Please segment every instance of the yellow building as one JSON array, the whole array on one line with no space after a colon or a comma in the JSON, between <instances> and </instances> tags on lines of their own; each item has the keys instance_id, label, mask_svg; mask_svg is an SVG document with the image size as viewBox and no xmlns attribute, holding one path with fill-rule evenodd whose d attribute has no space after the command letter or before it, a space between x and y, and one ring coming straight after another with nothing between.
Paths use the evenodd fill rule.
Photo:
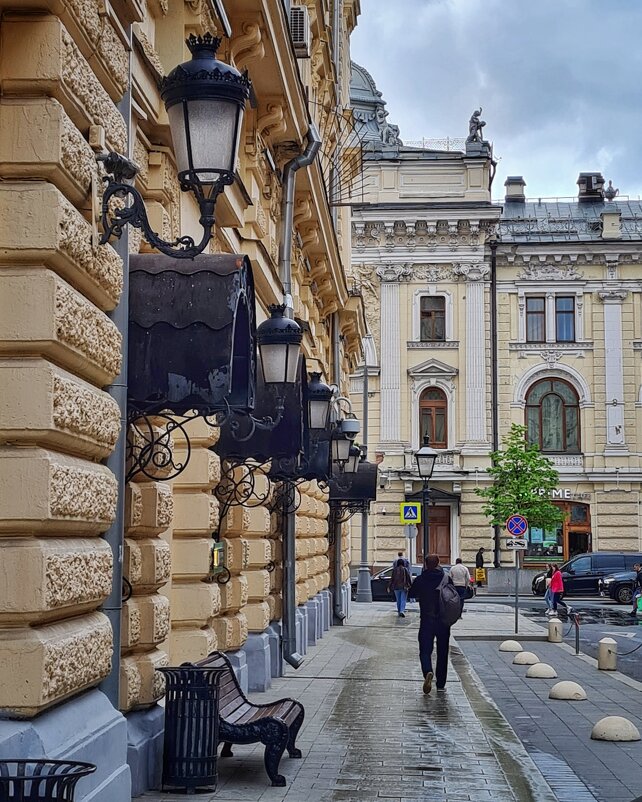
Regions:
<instances>
[{"instance_id":1,"label":"yellow building","mask_svg":"<svg viewBox=\"0 0 642 802\"><path fill-rule=\"evenodd\" d=\"M528 435L552 461L560 476L554 499L567 516L557 532L532 530L523 565L534 568L590 551L639 551L642 547L640 429L642 308L639 282L642 206L614 195L599 174L580 174L577 201L525 202L523 178L508 178L505 200L491 202L491 186L495 168L490 145L482 139L478 112L471 116L468 139L423 142L421 147L403 146L397 127L388 123L384 101L367 71L353 64L352 98L366 141L365 197L353 210L352 278L365 297L368 323L376 342L376 355L368 371L368 414L372 445L378 454L380 487L369 529L367 564L379 568L389 566L400 548L414 561L421 557L423 524L405 526L400 522L399 503L420 500L422 486L414 456L425 434L439 453L430 486L429 524L430 548L447 564L461 556L470 567L480 546L486 548L486 565L507 566L514 560L483 515L476 489L486 484L489 455L514 422L528 427ZM351 381L356 411L362 414L362 366ZM489 585L503 588L510 581L498 570L489 572ZM352 530L353 556L360 551L360 531Z\"/></svg>"},{"instance_id":2,"label":"yellow building","mask_svg":"<svg viewBox=\"0 0 642 802\"><path fill-rule=\"evenodd\" d=\"M303 349L308 365L347 393L347 377L356 369L365 328L361 297L349 292L344 267L351 255L349 211L336 205L337 193L359 173L342 133L349 124L349 38L360 12L359 0L308 0L297 5L253 0L139 1L3 0L0 29L0 364L3 388L0 409L0 542L4 581L0 586L0 711L11 720L0 721L0 752L17 757L78 757L98 764L88 799L113 802L156 781L163 683L155 668L200 658L216 647L232 654L242 682L265 689L282 662L275 648L282 609L280 531L267 506L227 508L222 521L216 492L224 468L214 450L220 431L199 419L188 425L192 452L188 467L171 483L162 468L123 484L124 414L123 338L127 325L123 294L130 255L152 252L137 228L107 245L99 245L103 164L96 158L110 149L134 159L140 168L136 180L153 230L168 240L202 233L194 196L180 190L168 118L158 90L160 80L188 56L185 37L210 32L223 38L218 58L249 74L253 87L241 134L235 181L217 201L215 231L207 252L247 255L253 267L258 323L267 318L267 305L289 299L304 330ZM328 494L311 481L302 487L302 502L297 514L296 597L303 624L330 607L331 563L341 566L336 588L348 580L348 542L338 538L338 560L327 547ZM292 229L284 221L283 167L306 149L313 125L321 134L320 156L296 174ZM220 527L229 583L209 582L213 533ZM292 243L291 287L285 287L280 254ZM178 430L171 444L176 462L186 456L186 441ZM299 652L316 638L313 625L300 637ZM120 559L128 590L122 602L118 571Z\"/></svg>"}]
</instances>

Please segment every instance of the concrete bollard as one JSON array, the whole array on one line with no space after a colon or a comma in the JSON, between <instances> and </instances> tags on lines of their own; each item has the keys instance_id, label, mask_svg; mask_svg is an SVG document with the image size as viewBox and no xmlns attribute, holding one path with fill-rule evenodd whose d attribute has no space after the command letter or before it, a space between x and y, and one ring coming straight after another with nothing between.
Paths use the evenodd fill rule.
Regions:
<instances>
[{"instance_id":1,"label":"concrete bollard","mask_svg":"<svg viewBox=\"0 0 642 802\"><path fill-rule=\"evenodd\" d=\"M598 670L614 671L617 670L617 643L613 638L605 637L600 640L598 646Z\"/></svg>"},{"instance_id":2,"label":"concrete bollard","mask_svg":"<svg viewBox=\"0 0 642 802\"><path fill-rule=\"evenodd\" d=\"M554 643L561 643L563 640L563 626L561 620L556 617L551 617L548 622L548 641Z\"/></svg>"}]
</instances>

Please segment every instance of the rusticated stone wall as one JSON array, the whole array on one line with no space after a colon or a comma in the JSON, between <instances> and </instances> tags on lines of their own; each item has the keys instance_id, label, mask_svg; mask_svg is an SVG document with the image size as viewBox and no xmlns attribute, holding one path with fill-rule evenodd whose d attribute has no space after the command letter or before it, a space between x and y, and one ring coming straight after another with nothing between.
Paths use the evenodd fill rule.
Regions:
<instances>
[{"instance_id":1,"label":"rusticated stone wall","mask_svg":"<svg viewBox=\"0 0 642 802\"><path fill-rule=\"evenodd\" d=\"M327 519L328 515L327 492L320 489L316 481L310 481L298 486L301 493L301 504L296 516L296 560L297 604L302 604L316 596L320 591L328 587L330 582L327 531Z\"/></svg>"},{"instance_id":2,"label":"rusticated stone wall","mask_svg":"<svg viewBox=\"0 0 642 802\"><path fill-rule=\"evenodd\" d=\"M125 124L115 106L125 87L127 55L108 18L98 19L97 5L69 0L61 18L44 12L48 3L39 4L40 14L3 16L0 33L0 249L3 255L0 275L0 549L0 710L10 715L29 717L102 681L111 667L112 633L108 619L98 609L111 590L112 554L101 536L113 522L117 501L116 478L100 462L111 453L119 433L119 409L103 388L115 378L121 365L121 336L106 314L117 305L122 289L122 260L110 246L96 247L89 215L92 179L98 176L95 158L87 140L90 125L105 124L111 146L125 148ZM94 12L96 25L91 29L83 15Z\"/></svg>"}]
</instances>

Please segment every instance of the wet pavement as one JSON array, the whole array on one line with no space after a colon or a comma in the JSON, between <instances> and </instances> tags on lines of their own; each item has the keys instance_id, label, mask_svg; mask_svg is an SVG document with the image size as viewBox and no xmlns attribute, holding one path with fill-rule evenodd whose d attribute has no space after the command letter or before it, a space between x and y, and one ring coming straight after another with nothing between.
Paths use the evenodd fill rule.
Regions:
<instances>
[{"instance_id":1,"label":"wet pavement","mask_svg":"<svg viewBox=\"0 0 642 802\"><path fill-rule=\"evenodd\" d=\"M304 756L302 760L282 759L281 770L288 780L287 788L271 788L263 767L262 746L234 746L235 757L219 760L219 786L215 794L203 794L199 799L226 802L357 802L423 800L445 802L557 802L555 796L459 649L454 647L446 690L423 696L417 645L418 615L412 613L400 620L386 602L353 606L353 615L345 626L333 628L308 655L301 669L275 681L270 693L251 695L262 703L285 696L297 698L306 706L306 718L298 742ZM474 618L498 625L497 615L471 610L453 630L474 629ZM173 802L185 796L153 793L137 798L145 802Z\"/></svg>"}]
</instances>

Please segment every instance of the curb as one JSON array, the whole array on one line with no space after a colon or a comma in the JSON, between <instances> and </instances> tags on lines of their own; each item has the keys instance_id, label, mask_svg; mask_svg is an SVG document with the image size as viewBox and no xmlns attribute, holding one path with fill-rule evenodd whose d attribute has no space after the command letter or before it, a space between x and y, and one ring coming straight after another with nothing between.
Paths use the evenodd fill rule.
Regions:
<instances>
[{"instance_id":1,"label":"curb","mask_svg":"<svg viewBox=\"0 0 642 802\"><path fill-rule=\"evenodd\" d=\"M642 692L642 682L636 680L618 671L598 671L598 660L581 652L577 655L574 648L564 642L552 644L561 648L568 653L596 669L599 673L613 678L633 689ZM637 802L637 800L632 801Z\"/></svg>"},{"instance_id":2,"label":"curb","mask_svg":"<svg viewBox=\"0 0 642 802\"><path fill-rule=\"evenodd\" d=\"M454 632L451 637L456 641L495 641L500 642L509 639L519 639L520 642L536 642L547 641L547 634L526 633L528 634L503 633L485 634L481 633L477 634L468 634L466 633L458 634Z\"/></svg>"}]
</instances>

